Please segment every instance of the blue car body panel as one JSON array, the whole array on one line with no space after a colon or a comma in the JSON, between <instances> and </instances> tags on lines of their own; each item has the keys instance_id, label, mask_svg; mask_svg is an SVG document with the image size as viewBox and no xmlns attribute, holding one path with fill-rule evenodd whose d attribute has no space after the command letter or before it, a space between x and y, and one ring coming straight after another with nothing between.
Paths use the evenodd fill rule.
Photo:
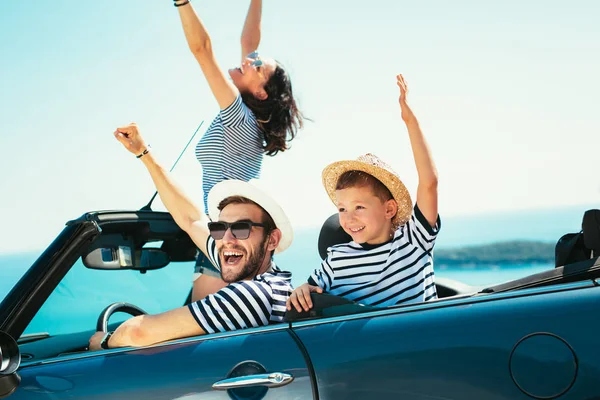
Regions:
<instances>
[{"instance_id":1,"label":"blue car body panel","mask_svg":"<svg viewBox=\"0 0 600 400\"><path fill-rule=\"evenodd\" d=\"M505 399L552 398L564 392L563 399L585 399L600 395L598 380L600 376L600 336L595 334L600 328L600 287L590 282L571 284L451 301L442 301L344 317L294 323L293 327L311 356L322 398L333 399L395 398L402 399ZM527 342L537 344L528 347Z\"/></svg>"},{"instance_id":2,"label":"blue car body panel","mask_svg":"<svg viewBox=\"0 0 600 400\"><path fill-rule=\"evenodd\" d=\"M229 399L228 391L216 391L211 388L213 384L225 378L232 368L242 362L260 363L269 372L291 373L295 380L287 386L269 389L268 398L290 399L299 398L308 399L313 398L311 378L303 355L294 339L284 325L277 328L258 328L232 334L209 335L202 338L190 339L144 348L91 353L84 356L65 356L58 360L23 365L19 372L22 382L10 399L44 400L77 399L103 400L124 399L132 400L185 399Z\"/></svg>"}]
</instances>

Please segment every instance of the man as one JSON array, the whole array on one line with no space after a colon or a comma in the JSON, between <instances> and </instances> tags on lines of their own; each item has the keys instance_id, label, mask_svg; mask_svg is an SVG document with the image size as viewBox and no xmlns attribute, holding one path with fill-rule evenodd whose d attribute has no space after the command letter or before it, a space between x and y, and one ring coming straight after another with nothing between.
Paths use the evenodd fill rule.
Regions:
<instances>
[{"instance_id":1,"label":"man","mask_svg":"<svg viewBox=\"0 0 600 400\"><path fill-rule=\"evenodd\" d=\"M166 171L156 160L141 136L135 123L115 130L115 137L131 152L141 159L148 170L163 202L177 223L191 238L204 254L220 269L222 278L229 285L215 293L189 305L159 314L133 317L122 324L112 333L97 332L90 340L90 350L134 346L145 346L168 340L217 332L267 325L272 322L282 322L285 311L285 303L291 292L291 274L278 269L272 261L272 253L285 250L291 243L294 234L290 224L282 209L274 200L249 183L234 180L224 181L214 186L208 197L209 214L214 222L208 222L207 218L171 179Z\"/></svg>"}]
</instances>

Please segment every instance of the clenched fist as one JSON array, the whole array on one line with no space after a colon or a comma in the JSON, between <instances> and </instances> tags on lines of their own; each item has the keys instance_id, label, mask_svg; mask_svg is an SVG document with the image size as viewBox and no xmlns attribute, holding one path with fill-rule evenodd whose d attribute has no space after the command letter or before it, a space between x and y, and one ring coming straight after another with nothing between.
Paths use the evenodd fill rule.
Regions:
<instances>
[{"instance_id":1,"label":"clenched fist","mask_svg":"<svg viewBox=\"0 0 600 400\"><path fill-rule=\"evenodd\" d=\"M117 140L129 151L137 156L138 156L145 152L148 148L148 147L140 133L137 124L131 122L131 124L117 128L114 133Z\"/></svg>"}]
</instances>

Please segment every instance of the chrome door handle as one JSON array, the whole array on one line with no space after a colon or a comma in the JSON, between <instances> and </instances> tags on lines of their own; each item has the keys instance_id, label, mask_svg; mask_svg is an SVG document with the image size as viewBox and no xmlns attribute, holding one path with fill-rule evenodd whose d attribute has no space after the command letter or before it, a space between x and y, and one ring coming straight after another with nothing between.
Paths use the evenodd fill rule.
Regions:
<instances>
[{"instance_id":1,"label":"chrome door handle","mask_svg":"<svg viewBox=\"0 0 600 400\"><path fill-rule=\"evenodd\" d=\"M271 388L279 387L291 383L295 378L291 375L286 373L274 372L276 373L249 375L225 379L217 382L212 385L212 388L218 390L225 390L245 387L264 386Z\"/></svg>"}]
</instances>

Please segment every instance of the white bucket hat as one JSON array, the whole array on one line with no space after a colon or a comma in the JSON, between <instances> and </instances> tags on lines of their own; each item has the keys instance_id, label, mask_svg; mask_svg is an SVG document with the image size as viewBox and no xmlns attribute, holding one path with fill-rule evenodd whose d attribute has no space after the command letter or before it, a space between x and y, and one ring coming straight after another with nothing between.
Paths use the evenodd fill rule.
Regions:
<instances>
[{"instance_id":1,"label":"white bucket hat","mask_svg":"<svg viewBox=\"0 0 600 400\"><path fill-rule=\"evenodd\" d=\"M218 221L220 212L217 207L224 199L234 196L238 196L246 198L253 201L265 210L272 218L276 226L282 233L278 247L275 249L275 253L280 253L287 249L291 244L293 240L293 229L289 220L281 206L263 189L256 186L262 186L257 179L250 182L246 182L238 180L225 180L216 184L210 191L207 199L209 216L212 221Z\"/></svg>"}]
</instances>

